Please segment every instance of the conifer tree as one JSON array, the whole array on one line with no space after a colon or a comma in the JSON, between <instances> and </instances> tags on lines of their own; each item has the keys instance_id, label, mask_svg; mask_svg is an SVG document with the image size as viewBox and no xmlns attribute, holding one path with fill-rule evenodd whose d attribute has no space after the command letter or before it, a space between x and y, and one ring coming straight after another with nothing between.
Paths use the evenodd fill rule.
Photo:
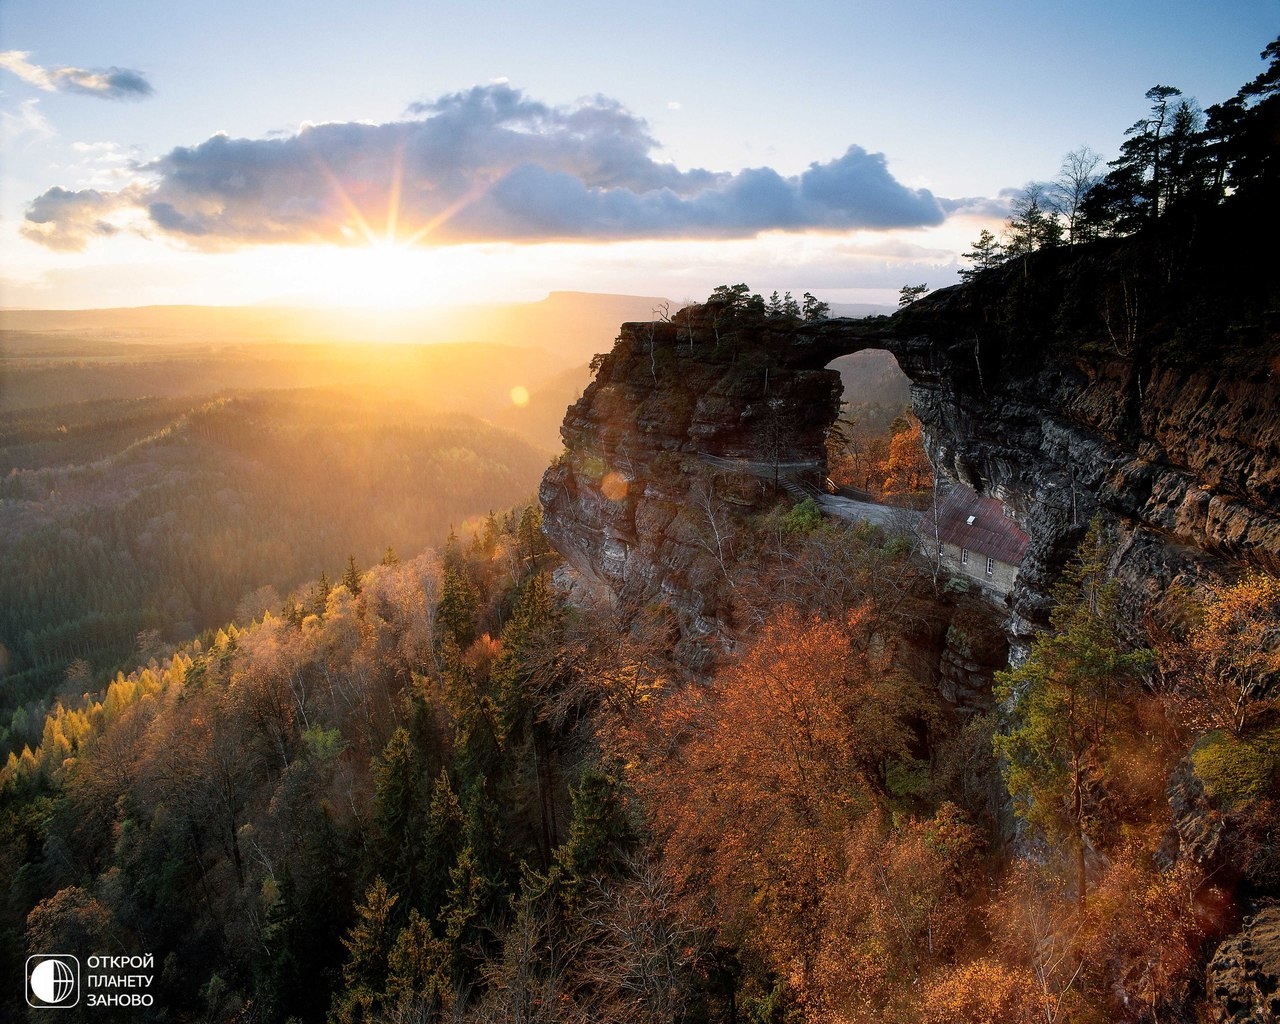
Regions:
<instances>
[{"instance_id":1,"label":"conifer tree","mask_svg":"<svg viewBox=\"0 0 1280 1024\"><path fill-rule=\"evenodd\" d=\"M1110 749L1125 705L1117 699L1126 683L1134 680L1149 660L1149 652L1127 650L1117 630L1118 585L1108 568L1111 548L1100 520L1095 519L1055 595L1056 605L1051 614L1051 628L1034 642L1028 659L1019 667L997 675L996 699L1009 710L1010 726L994 740L996 753L1004 759L1005 780L1018 815L1041 829L1051 842L1065 845L1074 858L1077 899L1083 904L1087 892L1086 853L1101 826L1100 809L1114 770Z\"/></svg>"},{"instance_id":2,"label":"conifer tree","mask_svg":"<svg viewBox=\"0 0 1280 1024\"><path fill-rule=\"evenodd\" d=\"M357 566L353 555L349 554L346 568L340 582L350 593L354 597L359 595L361 591L361 574Z\"/></svg>"}]
</instances>

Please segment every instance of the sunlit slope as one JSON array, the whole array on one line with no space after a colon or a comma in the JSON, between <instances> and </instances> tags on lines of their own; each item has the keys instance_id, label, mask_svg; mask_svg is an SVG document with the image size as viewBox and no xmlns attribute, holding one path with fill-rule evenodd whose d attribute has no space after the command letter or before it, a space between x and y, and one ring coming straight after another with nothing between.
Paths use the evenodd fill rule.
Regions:
<instances>
[{"instance_id":1,"label":"sunlit slope","mask_svg":"<svg viewBox=\"0 0 1280 1024\"><path fill-rule=\"evenodd\" d=\"M263 392L195 401L179 412L176 398L93 403L97 421L68 424L66 432L19 444L11 433L4 451L10 471L0 481L0 637L8 656L0 717L26 702L46 700L78 658L96 675L128 663L140 631L157 630L162 641L177 640L232 618L242 599L267 585L279 594L322 573L340 574L350 553L363 566L378 560L389 545L408 554L443 540L451 526L508 506L533 493L547 454L506 429L457 413L433 413L383 400L377 393L348 388ZM75 450L76 461L57 457L63 448Z\"/></svg>"}]
</instances>

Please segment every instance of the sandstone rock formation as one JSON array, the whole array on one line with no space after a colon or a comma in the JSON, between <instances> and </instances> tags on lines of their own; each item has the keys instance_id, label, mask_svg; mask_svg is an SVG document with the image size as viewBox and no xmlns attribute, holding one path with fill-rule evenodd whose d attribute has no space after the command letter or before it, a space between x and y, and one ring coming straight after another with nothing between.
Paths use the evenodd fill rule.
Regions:
<instances>
[{"instance_id":1,"label":"sandstone rock formation","mask_svg":"<svg viewBox=\"0 0 1280 1024\"><path fill-rule=\"evenodd\" d=\"M913 405L938 472L1012 504L1031 539L1007 626L1016 643L1046 618L1050 585L1093 515L1099 511L1122 536L1117 566L1134 620L1155 612L1171 583L1256 565L1280 571L1280 340L1271 321L1277 284L1266 268L1216 244L1240 229L1228 223L1202 227L1196 238L1100 244L1079 255L1063 248L1000 268L970 284L937 292L893 317L796 323L732 315L722 304L689 307L668 322L624 325L616 345L561 427L567 452L542 482L547 534L577 569L636 601L666 599L679 609L686 632L709 634L717 628L716 603L705 562L715 554L705 526L714 502L748 506L761 495L753 480L789 472L816 484L825 470L823 435L838 413L838 379L825 365L839 355L869 348L888 349L911 380ZM719 473L718 492L708 494L707 470Z\"/></svg>"},{"instance_id":2,"label":"sandstone rock formation","mask_svg":"<svg viewBox=\"0 0 1280 1024\"><path fill-rule=\"evenodd\" d=\"M1206 982L1206 1019L1219 1024L1264 1024L1280 1020L1280 907L1270 907L1245 922L1244 928L1219 946L1207 969Z\"/></svg>"}]
</instances>

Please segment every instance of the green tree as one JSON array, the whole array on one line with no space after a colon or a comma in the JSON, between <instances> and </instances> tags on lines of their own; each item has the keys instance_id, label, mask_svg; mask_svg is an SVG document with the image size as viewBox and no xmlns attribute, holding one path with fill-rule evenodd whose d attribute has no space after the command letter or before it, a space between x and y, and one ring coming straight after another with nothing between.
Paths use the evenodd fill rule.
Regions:
<instances>
[{"instance_id":1,"label":"green tree","mask_svg":"<svg viewBox=\"0 0 1280 1024\"><path fill-rule=\"evenodd\" d=\"M984 227L968 253L963 254L962 258L972 261L974 266L960 270L959 275L962 280L971 280L982 272L999 265L1002 261L1002 247L994 234Z\"/></svg>"},{"instance_id":2,"label":"green tree","mask_svg":"<svg viewBox=\"0 0 1280 1024\"><path fill-rule=\"evenodd\" d=\"M904 308L910 305L930 290L928 284L920 284L918 285L908 285L901 288L898 302L899 308Z\"/></svg>"},{"instance_id":3,"label":"green tree","mask_svg":"<svg viewBox=\"0 0 1280 1024\"><path fill-rule=\"evenodd\" d=\"M436 616L442 637L450 637L461 651L465 651L475 639L479 600L466 566L459 560L446 559L442 571L441 596L437 606Z\"/></svg>"},{"instance_id":4,"label":"green tree","mask_svg":"<svg viewBox=\"0 0 1280 1024\"><path fill-rule=\"evenodd\" d=\"M430 854L423 847L424 787L421 769L408 731L402 727L395 730L382 752L374 759L371 770L375 788L374 817L381 842L378 862L382 870L389 875L391 891L403 896L413 905L418 904L420 867Z\"/></svg>"},{"instance_id":5,"label":"green tree","mask_svg":"<svg viewBox=\"0 0 1280 1024\"><path fill-rule=\"evenodd\" d=\"M1112 777L1111 748L1124 707L1118 698L1125 684L1136 679L1149 660L1149 652L1127 650L1117 631L1117 583L1108 569L1111 549L1100 520L1094 521L1055 595L1050 628L1033 643L1028 659L1017 668L997 674L995 696L1008 712L1009 728L994 738L995 751L1004 761L1004 777L1018 815L1042 830L1050 842L1064 844L1074 857L1077 898L1083 905L1087 890L1086 853L1102 823L1099 811Z\"/></svg>"},{"instance_id":6,"label":"green tree","mask_svg":"<svg viewBox=\"0 0 1280 1024\"><path fill-rule=\"evenodd\" d=\"M565 874L567 883L575 897L584 897L588 883L595 879L612 874L622 867L625 857L637 844L637 836L626 811L618 781L594 765L584 770L577 788L570 790L573 814L567 841L556 850L556 861Z\"/></svg>"},{"instance_id":7,"label":"green tree","mask_svg":"<svg viewBox=\"0 0 1280 1024\"><path fill-rule=\"evenodd\" d=\"M828 317L830 310L829 304L818 300L810 292L804 292L801 313L802 319L808 322L824 319Z\"/></svg>"},{"instance_id":8,"label":"green tree","mask_svg":"<svg viewBox=\"0 0 1280 1024\"><path fill-rule=\"evenodd\" d=\"M361 592L361 573L357 566L353 555L349 554L346 569L340 581L341 585L345 586L352 596L358 596Z\"/></svg>"},{"instance_id":9,"label":"green tree","mask_svg":"<svg viewBox=\"0 0 1280 1024\"><path fill-rule=\"evenodd\" d=\"M362 904L356 910L357 920L342 942L349 955L342 972L345 990L336 996L330 1019L340 1024L370 1019L374 1014L386 985L388 970L388 958L396 932L392 923L392 915L398 896L390 891L381 876L374 879Z\"/></svg>"},{"instance_id":10,"label":"green tree","mask_svg":"<svg viewBox=\"0 0 1280 1024\"><path fill-rule=\"evenodd\" d=\"M327 606L328 597L333 588L326 574L322 571L321 575L308 603L307 613L323 617Z\"/></svg>"}]
</instances>

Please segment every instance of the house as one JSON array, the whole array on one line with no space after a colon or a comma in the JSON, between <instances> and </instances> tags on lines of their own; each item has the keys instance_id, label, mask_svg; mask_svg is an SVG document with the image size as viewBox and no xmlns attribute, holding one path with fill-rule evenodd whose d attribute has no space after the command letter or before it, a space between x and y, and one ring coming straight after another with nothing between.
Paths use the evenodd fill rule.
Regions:
<instances>
[{"instance_id":1,"label":"house","mask_svg":"<svg viewBox=\"0 0 1280 1024\"><path fill-rule=\"evenodd\" d=\"M962 484L951 489L939 503L936 514L936 528L933 514L927 515L922 525L922 542L926 553L939 558L944 568L978 583L992 595L1003 598L1011 592L1028 544L1028 537L1018 524L1013 509L994 497L981 495Z\"/></svg>"}]
</instances>

